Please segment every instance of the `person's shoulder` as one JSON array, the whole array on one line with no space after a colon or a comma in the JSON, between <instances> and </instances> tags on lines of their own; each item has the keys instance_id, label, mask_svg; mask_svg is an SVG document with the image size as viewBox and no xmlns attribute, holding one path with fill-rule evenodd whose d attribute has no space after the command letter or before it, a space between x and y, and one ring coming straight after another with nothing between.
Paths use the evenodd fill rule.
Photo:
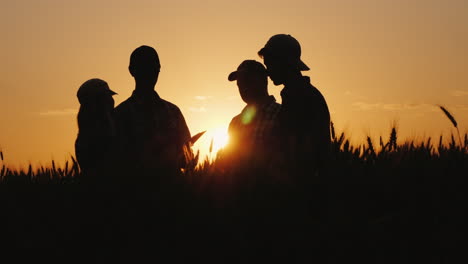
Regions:
<instances>
[{"instance_id":1,"label":"person's shoulder","mask_svg":"<svg viewBox=\"0 0 468 264\"><path fill-rule=\"evenodd\" d=\"M134 102L130 96L129 98L122 102L116 107L114 108L113 115L116 124L120 123L133 122L131 121L135 116L135 109Z\"/></svg>"},{"instance_id":2,"label":"person's shoulder","mask_svg":"<svg viewBox=\"0 0 468 264\"><path fill-rule=\"evenodd\" d=\"M131 97L122 102L116 107L115 106L114 112L116 113L120 113L125 112L132 107L133 103L133 101Z\"/></svg>"},{"instance_id":3,"label":"person's shoulder","mask_svg":"<svg viewBox=\"0 0 468 264\"><path fill-rule=\"evenodd\" d=\"M268 103L268 104L264 106L262 110L269 115L273 117L277 115L281 109L281 104L280 104L274 100Z\"/></svg>"},{"instance_id":4,"label":"person's shoulder","mask_svg":"<svg viewBox=\"0 0 468 264\"><path fill-rule=\"evenodd\" d=\"M180 110L178 106L171 102L164 99L161 99L162 102L168 107L172 109L175 109Z\"/></svg>"},{"instance_id":5,"label":"person's shoulder","mask_svg":"<svg viewBox=\"0 0 468 264\"><path fill-rule=\"evenodd\" d=\"M317 87L312 84L310 84L310 89L308 89L310 95L321 99L324 99L324 96L323 95Z\"/></svg>"},{"instance_id":6,"label":"person's shoulder","mask_svg":"<svg viewBox=\"0 0 468 264\"><path fill-rule=\"evenodd\" d=\"M169 111L174 112L181 113L181 111L179 107L173 103L168 101L164 99L160 99L161 101L166 107Z\"/></svg>"},{"instance_id":7,"label":"person's shoulder","mask_svg":"<svg viewBox=\"0 0 468 264\"><path fill-rule=\"evenodd\" d=\"M234 116L231 120L229 124L229 130L235 129L237 127L241 120L241 114L237 114L239 115Z\"/></svg>"},{"instance_id":8,"label":"person's shoulder","mask_svg":"<svg viewBox=\"0 0 468 264\"><path fill-rule=\"evenodd\" d=\"M320 90L315 87L316 86L311 85L313 90L313 95L315 98L317 100L326 104L326 102L325 98L321 92L320 91Z\"/></svg>"},{"instance_id":9,"label":"person's shoulder","mask_svg":"<svg viewBox=\"0 0 468 264\"><path fill-rule=\"evenodd\" d=\"M241 114L239 114L237 115L232 118L230 123L234 123L239 122L241 118Z\"/></svg>"},{"instance_id":10,"label":"person's shoulder","mask_svg":"<svg viewBox=\"0 0 468 264\"><path fill-rule=\"evenodd\" d=\"M323 116L326 116L329 120L329 115L330 117L328 106L324 96L323 95L314 85L310 84L312 89L310 89L312 94L311 93L310 100L311 100L314 107L318 112L317 113Z\"/></svg>"},{"instance_id":11,"label":"person's shoulder","mask_svg":"<svg viewBox=\"0 0 468 264\"><path fill-rule=\"evenodd\" d=\"M307 87L308 88L302 91L306 91L305 92L304 96L308 97L312 99L323 101L325 101L325 99L323 95L317 87L311 83L309 78L305 79L309 81L306 82Z\"/></svg>"}]
</instances>

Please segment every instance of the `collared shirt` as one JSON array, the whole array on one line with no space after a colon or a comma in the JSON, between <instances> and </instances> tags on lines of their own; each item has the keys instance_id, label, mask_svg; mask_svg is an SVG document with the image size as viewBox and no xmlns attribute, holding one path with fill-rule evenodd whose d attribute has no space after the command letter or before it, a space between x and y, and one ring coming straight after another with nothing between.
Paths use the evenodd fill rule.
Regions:
<instances>
[{"instance_id":1,"label":"collared shirt","mask_svg":"<svg viewBox=\"0 0 468 264\"><path fill-rule=\"evenodd\" d=\"M264 103L260 105L247 105L240 114L234 117L230 123L229 127L230 145L239 145L239 147L248 149L262 147L269 143L272 139L273 130L276 124L278 115L280 111L281 105L276 102L274 96L269 96L268 100Z\"/></svg>"},{"instance_id":2,"label":"collared shirt","mask_svg":"<svg viewBox=\"0 0 468 264\"><path fill-rule=\"evenodd\" d=\"M330 143L330 116L327 104L323 96L318 89L311 84L309 77L305 76L300 80L288 85L281 91L282 101L282 106L280 116L281 137L283 142L283 149L291 159L298 161L304 157L310 157L314 159L320 159L328 154Z\"/></svg>"},{"instance_id":3,"label":"collared shirt","mask_svg":"<svg viewBox=\"0 0 468 264\"><path fill-rule=\"evenodd\" d=\"M145 168L156 168L162 166L178 166L181 159L181 155L183 147L190 139L190 133L180 109L175 105L160 98L158 94L154 91L142 93L135 90L130 98L120 104L115 110L115 115L117 131L122 154L132 165Z\"/></svg>"}]
</instances>

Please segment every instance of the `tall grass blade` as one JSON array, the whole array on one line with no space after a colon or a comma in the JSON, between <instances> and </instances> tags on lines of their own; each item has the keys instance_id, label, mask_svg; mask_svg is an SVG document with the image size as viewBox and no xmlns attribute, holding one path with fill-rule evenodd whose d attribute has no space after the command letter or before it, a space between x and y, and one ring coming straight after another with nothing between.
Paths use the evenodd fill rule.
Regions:
<instances>
[{"instance_id":1,"label":"tall grass blade","mask_svg":"<svg viewBox=\"0 0 468 264\"><path fill-rule=\"evenodd\" d=\"M389 141L390 149L396 150L397 148L397 132L395 127L393 127L391 131L390 137Z\"/></svg>"},{"instance_id":2,"label":"tall grass blade","mask_svg":"<svg viewBox=\"0 0 468 264\"><path fill-rule=\"evenodd\" d=\"M214 138L212 137L209 148L209 152L211 155L213 148L213 144Z\"/></svg>"},{"instance_id":3,"label":"tall grass blade","mask_svg":"<svg viewBox=\"0 0 468 264\"><path fill-rule=\"evenodd\" d=\"M375 152L371 138L368 135L367 139L368 147L369 145L368 149L370 152L372 158L374 158L376 154Z\"/></svg>"},{"instance_id":4,"label":"tall grass blade","mask_svg":"<svg viewBox=\"0 0 468 264\"><path fill-rule=\"evenodd\" d=\"M444 107L440 105L439 106L439 107L444 113L447 117L452 123L453 125L456 129L458 134L459 139L460 147L463 147L459 130L457 121L456 120L452 114Z\"/></svg>"},{"instance_id":5,"label":"tall grass blade","mask_svg":"<svg viewBox=\"0 0 468 264\"><path fill-rule=\"evenodd\" d=\"M464 140L465 148L468 148L468 133L466 133L464 137Z\"/></svg>"},{"instance_id":6,"label":"tall grass blade","mask_svg":"<svg viewBox=\"0 0 468 264\"><path fill-rule=\"evenodd\" d=\"M206 131L201 131L203 132L198 133L192 137L191 138L189 141L192 146Z\"/></svg>"},{"instance_id":7,"label":"tall grass blade","mask_svg":"<svg viewBox=\"0 0 468 264\"><path fill-rule=\"evenodd\" d=\"M455 128L457 128L457 122L451 113L444 107L440 105L439 106L439 107L444 113L447 117L452 123Z\"/></svg>"},{"instance_id":8,"label":"tall grass blade","mask_svg":"<svg viewBox=\"0 0 468 264\"><path fill-rule=\"evenodd\" d=\"M332 122L330 122L330 126L332 139L334 141L336 141L336 136L335 132L334 123Z\"/></svg>"},{"instance_id":9,"label":"tall grass blade","mask_svg":"<svg viewBox=\"0 0 468 264\"><path fill-rule=\"evenodd\" d=\"M27 174L28 178L32 178L33 174L32 169L32 165L30 164L29 163L28 170Z\"/></svg>"}]
</instances>

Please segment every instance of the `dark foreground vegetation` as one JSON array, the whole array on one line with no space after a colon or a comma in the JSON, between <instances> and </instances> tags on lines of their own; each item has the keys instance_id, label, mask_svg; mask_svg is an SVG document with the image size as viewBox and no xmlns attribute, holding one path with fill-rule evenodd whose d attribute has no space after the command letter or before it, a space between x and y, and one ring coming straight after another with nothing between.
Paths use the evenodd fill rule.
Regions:
<instances>
[{"instance_id":1,"label":"dark foreground vegetation","mask_svg":"<svg viewBox=\"0 0 468 264\"><path fill-rule=\"evenodd\" d=\"M351 146L344 134L333 134L333 159L324 171L314 175L306 171L295 171L285 175L266 175L253 171L247 174L227 172L215 162L205 161L195 168L196 161L182 173L176 175L128 173L124 176L116 172L88 177L81 175L74 160L61 169L53 164L47 168L12 171L3 166L0 172L0 251L4 260L8 256L20 260L26 257L85 263L110 262L147 263L159 261L163 263L185 262L190 263L358 263L462 263L466 221L465 212L466 179L468 170L468 135L452 138L450 143L434 142L429 139L419 142L397 142L397 134L394 128L389 138L374 143L370 139L361 146Z\"/></svg>"}]
</instances>

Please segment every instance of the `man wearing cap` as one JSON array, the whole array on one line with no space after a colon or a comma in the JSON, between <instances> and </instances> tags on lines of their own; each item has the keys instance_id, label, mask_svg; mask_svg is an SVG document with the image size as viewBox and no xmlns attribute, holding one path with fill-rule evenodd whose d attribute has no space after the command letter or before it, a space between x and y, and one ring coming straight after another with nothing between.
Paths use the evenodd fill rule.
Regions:
<instances>
[{"instance_id":1,"label":"man wearing cap","mask_svg":"<svg viewBox=\"0 0 468 264\"><path fill-rule=\"evenodd\" d=\"M271 145L273 127L276 123L276 119L280 110L280 104L277 103L274 97L268 94L267 81L267 73L265 67L260 63L254 60L245 60L238 66L237 71L232 72L228 77L229 82L236 80L240 95L243 101L247 104L239 115L235 116L230 123L228 133L229 131L230 142L228 147L232 147L234 154L246 157L247 156L262 158L266 153Z\"/></svg>"},{"instance_id":2,"label":"man wearing cap","mask_svg":"<svg viewBox=\"0 0 468 264\"><path fill-rule=\"evenodd\" d=\"M160 70L160 63L158 55L154 48L147 46L140 46L131 53L129 71L136 81L135 89L130 97L116 108L115 115L121 150L126 163L132 168L152 171L162 169L175 171L183 166L183 147L190 139L190 133L180 109L175 105L161 98L155 90Z\"/></svg>"},{"instance_id":3,"label":"man wearing cap","mask_svg":"<svg viewBox=\"0 0 468 264\"><path fill-rule=\"evenodd\" d=\"M262 49L258 53L263 59L270 77L275 85L284 85L281 95L282 99L282 106L279 118L281 144L281 148L285 155L285 159L289 159L288 163L293 166L300 166L317 167L322 165L329 153L330 139L330 116L327 104L319 90L310 83L310 78L302 75L301 71L306 71L310 68L300 59L301 53L301 48L299 42L292 35L280 34L271 37Z\"/></svg>"}]
</instances>

